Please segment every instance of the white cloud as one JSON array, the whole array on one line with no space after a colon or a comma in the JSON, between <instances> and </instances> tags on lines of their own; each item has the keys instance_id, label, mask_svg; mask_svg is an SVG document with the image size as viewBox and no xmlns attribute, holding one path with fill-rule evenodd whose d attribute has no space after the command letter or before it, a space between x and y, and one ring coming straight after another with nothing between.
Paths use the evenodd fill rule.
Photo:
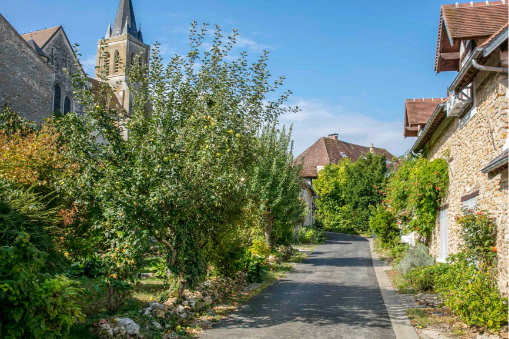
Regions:
<instances>
[{"instance_id":1,"label":"white cloud","mask_svg":"<svg viewBox=\"0 0 509 339\"><path fill-rule=\"evenodd\" d=\"M86 56L80 59L80 62L88 76L93 77L95 76L96 57L96 55L88 55L90 56Z\"/></svg>"},{"instance_id":2,"label":"white cloud","mask_svg":"<svg viewBox=\"0 0 509 339\"><path fill-rule=\"evenodd\" d=\"M340 140L365 146L369 146L372 142L375 147L385 148L394 155L401 155L410 148L415 139L411 138L407 139L403 137L403 121L390 121L360 113L348 111L340 105L328 105L319 101L302 98L297 98L290 101L291 106L297 106L302 110L297 113L288 113L282 116L280 120L281 124L289 125L293 123L293 133L292 137L295 145L294 154L297 156L310 146L321 137L326 136L332 133L338 133Z\"/></svg>"},{"instance_id":3,"label":"white cloud","mask_svg":"<svg viewBox=\"0 0 509 339\"><path fill-rule=\"evenodd\" d=\"M249 38L239 35L236 39L237 43L237 47L242 48L243 48L254 51L272 50L276 48L273 46L259 43Z\"/></svg>"}]
</instances>

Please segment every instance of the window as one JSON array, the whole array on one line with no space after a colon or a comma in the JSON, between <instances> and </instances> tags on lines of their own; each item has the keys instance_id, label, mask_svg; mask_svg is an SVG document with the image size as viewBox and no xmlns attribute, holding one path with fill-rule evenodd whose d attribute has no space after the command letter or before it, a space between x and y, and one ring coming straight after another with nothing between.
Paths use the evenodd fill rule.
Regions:
<instances>
[{"instance_id":1,"label":"window","mask_svg":"<svg viewBox=\"0 0 509 339\"><path fill-rule=\"evenodd\" d=\"M477 197L474 197L462 202L462 207L468 209L476 209L477 205Z\"/></svg>"},{"instance_id":2,"label":"window","mask_svg":"<svg viewBox=\"0 0 509 339\"><path fill-rule=\"evenodd\" d=\"M345 158L349 158L348 157L344 152L340 152L341 156Z\"/></svg>"},{"instance_id":3,"label":"window","mask_svg":"<svg viewBox=\"0 0 509 339\"><path fill-rule=\"evenodd\" d=\"M445 262L448 256L448 216L447 209L444 209L440 211L439 216L440 238L440 249L439 258L436 260L440 262Z\"/></svg>"},{"instance_id":4,"label":"window","mask_svg":"<svg viewBox=\"0 0 509 339\"><path fill-rule=\"evenodd\" d=\"M104 73L106 76L110 75L110 54L109 52L105 52L103 55L103 69Z\"/></svg>"},{"instance_id":5,"label":"window","mask_svg":"<svg viewBox=\"0 0 509 339\"><path fill-rule=\"evenodd\" d=\"M53 113L59 113L61 110L61 89L60 85L56 84L54 90L54 102Z\"/></svg>"},{"instance_id":6,"label":"window","mask_svg":"<svg viewBox=\"0 0 509 339\"><path fill-rule=\"evenodd\" d=\"M386 160L386 164L389 165L391 165L391 162L388 160Z\"/></svg>"},{"instance_id":7,"label":"window","mask_svg":"<svg viewBox=\"0 0 509 339\"><path fill-rule=\"evenodd\" d=\"M119 72L120 66L120 58L118 50L116 50L114 56L114 72L115 74Z\"/></svg>"},{"instance_id":8,"label":"window","mask_svg":"<svg viewBox=\"0 0 509 339\"><path fill-rule=\"evenodd\" d=\"M70 112L71 112L72 108L71 101L69 97L67 95L64 100L64 115Z\"/></svg>"}]
</instances>

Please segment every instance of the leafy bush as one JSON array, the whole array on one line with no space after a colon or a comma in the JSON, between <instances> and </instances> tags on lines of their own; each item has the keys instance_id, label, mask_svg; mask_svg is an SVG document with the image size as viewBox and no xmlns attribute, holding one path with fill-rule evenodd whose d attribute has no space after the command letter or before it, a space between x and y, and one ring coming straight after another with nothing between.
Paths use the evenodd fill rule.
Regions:
<instances>
[{"instance_id":1,"label":"leafy bush","mask_svg":"<svg viewBox=\"0 0 509 339\"><path fill-rule=\"evenodd\" d=\"M431 233L436 224L436 218L442 197L446 194L449 181L448 170L448 163L443 159L437 159L430 161L424 158L416 159L411 158L402 162L398 168L398 171L389 179L386 190L381 194L385 197L382 203L386 205L389 211L395 214L400 224L406 226L408 231L416 231L424 242L428 244L431 239Z\"/></svg>"},{"instance_id":2,"label":"leafy bush","mask_svg":"<svg viewBox=\"0 0 509 339\"><path fill-rule=\"evenodd\" d=\"M382 205L377 205L376 209L372 208L373 211L370 220L370 227L373 232L381 239L382 246L387 247L394 244L395 241L399 236L400 231L397 225L395 216Z\"/></svg>"},{"instance_id":3,"label":"leafy bush","mask_svg":"<svg viewBox=\"0 0 509 339\"><path fill-rule=\"evenodd\" d=\"M450 267L445 273L437 278L436 286L436 290L446 305L450 307L452 312L468 324L478 326L492 330L499 330L501 326L507 324L508 305L507 298L503 298L500 294L497 288L497 284L492 271L483 271L478 268L475 261L470 258L465 253L450 257Z\"/></svg>"},{"instance_id":4,"label":"leafy bush","mask_svg":"<svg viewBox=\"0 0 509 339\"><path fill-rule=\"evenodd\" d=\"M413 287L420 291L433 291L435 287L437 279L442 275L446 273L448 269L448 265L439 263L434 265L428 266L415 267L406 273L405 277L410 283Z\"/></svg>"},{"instance_id":5,"label":"leafy bush","mask_svg":"<svg viewBox=\"0 0 509 339\"><path fill-rule=\"evenodd\" d=\"M245 257L244 262L246 270L247 278L247 282L259 282L263 280L268 272L269 266L268 258L270 254L270 247L264 239L254 239L252 246L248 250Z\"/></svg>"},{"instance_id":6,"label":"leafy bush","mask_svg":"<svg viewBox=\"0 0 509 339\"><path fill-rule=\"evenodd\" d=\"M296 236L296 240L298 243L307 244L315 244L320 243L326 239L326 237L325 232L321 229L314 227L304 227L300 229L299 229Z\"/></svg>"},{"instance_id":7,"label":"leafy bush","mask_svg":"<svg viewBox=\"0 0 509 339\"><path fill-rule=\"evenodd\" d=\"M72 325L84 318L79 307L78 300L80 291L71 280L61 276L54 277L40 272L45 264L46 254L40 251L31 244L27 234L22 234L14 241L13 245L0 248L0 302L2 309L0 316L0 335L5 338L53 338L66 336L69 332Z\"/></svg>"},{"instance_id":8,"label":"leafy bush","mask_svg":"<svg viewBox=\"0 0 509 339\"><path fill-rule=\"evenodd\" d=\"M423 244L419 243L414 247L408 250L398 265L398 270L404 275L408 273L412 268L424 266L428 266L433 265L434 262L432 257L429 254L428 248Z\"/></svg>"},{"instance_id":9,"label":"leafy bush","mask_svg":"<svg viewBox=\"0 0 509 339\"><path fill-rule=\"evenodd\" d=\"M379 190L385 186L387 169L385 156L368 153L353 163L346 158L337 164L327 165L318 175L318 179L313 184L319 197L316 201L318 210L317 217L324 225L324 229L346 233L361 233L369 230L370 207L378 204L383 200Z\"/></svg>"},{"instance_id":10,"label":"leafy bush","mask_svg":"<svg viewBox=\"0 0 509 339\"><path fill-rule=\"evenodd\" d=\"M466 251L479 260L485 266L491 266L496 257L496 249L495 245L496 241L496 226L492 217L484 211L477 211L469 209L465 209L462 216L455 218L457 223L462 226L461 234Z\"/></svg>"}]
</instances>

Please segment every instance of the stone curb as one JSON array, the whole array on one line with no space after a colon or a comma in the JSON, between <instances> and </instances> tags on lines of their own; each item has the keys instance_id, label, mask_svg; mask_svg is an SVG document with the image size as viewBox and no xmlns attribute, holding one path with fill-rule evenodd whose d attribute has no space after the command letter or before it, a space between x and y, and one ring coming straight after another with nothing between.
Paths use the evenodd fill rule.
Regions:
<instances>
[{"instance_id":1,"label":"stone curb","mask_svg":"<svg viewBox=\"0 0 509 339\"><path fill-rule=\"evenodd\" d=\"M378 255L373 249L373 238L368 238L374 268L384 302L390 318L395 335L397 339L419 339L419 338L405 311L406 307L406 302L404 302L399 294L397 294L388 277L385 271L391 268L383 264Z\"/></svg>"}]
</instances>

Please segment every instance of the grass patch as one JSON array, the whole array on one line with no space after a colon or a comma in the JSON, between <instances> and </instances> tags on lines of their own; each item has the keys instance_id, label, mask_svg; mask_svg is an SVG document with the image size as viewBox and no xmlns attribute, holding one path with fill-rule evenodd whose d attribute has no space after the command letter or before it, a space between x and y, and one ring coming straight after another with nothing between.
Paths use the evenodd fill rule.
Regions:
<instances>
[{"instance_id":1,"label":"grass patch","mask_svg":"<svg viewBox=\"0 0 509 339\"><path fill-rule=\"evenodd\" d=\"M396 270L391 270L386 272L392 284L397 290L399 293L406 294L417 294L418 290L413 287L403 275Z\"/></svg>"},{"instance_id":2,"label":"grass patch","mask_svg":"<svg viewBox=\"0 0 509 339\"><path fill-rule=\"evenodd\" d=\"M437 320L422 309L416 308L418 309L410 309L406 310L407 315L414 325L416 327L420 329L428 327L437 323Z\"/></svg>"}]
</instances>

